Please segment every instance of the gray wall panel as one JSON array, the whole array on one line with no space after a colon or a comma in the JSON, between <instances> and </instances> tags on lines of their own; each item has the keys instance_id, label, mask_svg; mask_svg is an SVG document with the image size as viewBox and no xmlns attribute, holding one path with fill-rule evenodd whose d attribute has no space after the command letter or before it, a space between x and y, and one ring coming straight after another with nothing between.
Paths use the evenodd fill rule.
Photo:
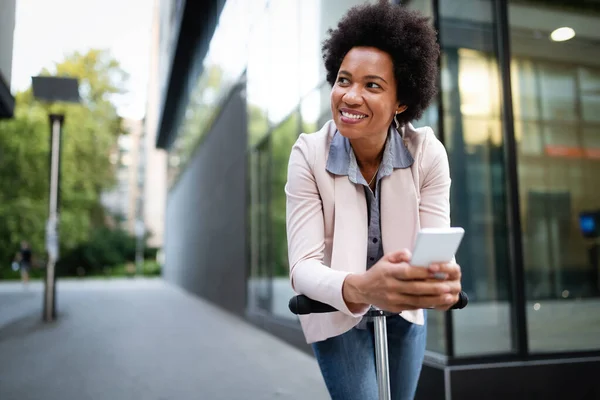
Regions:
<instances>
[{"instance_id":1,"label":"gray wall panel","mask_svg":"<svg viewBox=\"0 0 600 400\"><path fill-rule=\"evenodd\" d=\"M13 45L16 15L16 0L0 0L0 73L10 89L11 84L13 51Z\"/></svg>"},{"instance_id":2,"label":"gray wall panel","mask_svg":"<svg viewBox=\"0 0 600 400\"><path fill-rule=\"evenodd\" d=\"M168 195L166 215L165 258L164 275L165 279L220 306L242 316L245 312L246 296L246 154L247 138L245 100L236 88L226 102L221 113L199 149L195 153L179 180Z\"/></svg>"}]
</instances>

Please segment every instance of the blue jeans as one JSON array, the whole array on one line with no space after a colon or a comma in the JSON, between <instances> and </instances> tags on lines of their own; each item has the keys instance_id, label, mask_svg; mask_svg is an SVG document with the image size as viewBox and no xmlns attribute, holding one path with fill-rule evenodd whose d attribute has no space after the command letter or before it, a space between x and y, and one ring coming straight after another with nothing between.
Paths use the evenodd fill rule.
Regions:
<instances>
[{"instance_id":1,"label":"blue jeans","mask_svg":"<svg viewBox=\"0 0 600 400\"><path fill-rule=\"evenodd\" d=\"M374 324L370 321L365 329L354 328L344 334L319 342L313 343L313 349L330 395L333 400L378 400L378 390L376 374L374 344ZM412 400L415 394L424 356L426 341L426 325L417 325L407 321L398 315L387 317L387 326L391 398L395 400Z\"/></svg>"}]
</instances>

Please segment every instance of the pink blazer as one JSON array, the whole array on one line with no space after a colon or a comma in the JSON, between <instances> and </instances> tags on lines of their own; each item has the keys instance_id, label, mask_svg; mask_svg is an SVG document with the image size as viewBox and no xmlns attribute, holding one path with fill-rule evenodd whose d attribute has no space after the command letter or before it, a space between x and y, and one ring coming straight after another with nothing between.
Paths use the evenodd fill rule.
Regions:
<instances>
[{"instance_id":1,"label":"pink blazer","mask_svg":"<svg viewBox=\"0 0 600 400\"><path fill-rule=\"evenodd\" d=\"M338 312L300 316L300 320L307 344L339 335L349 330L358 323L368 308L353 314L347 307L342 296L342 284L347 274L364 272L366 268L368 224L365 193L363 187L352 183L347 176L337 176L325 171L331 141L336 130L335 122L329 121L317 133L300 135L292 149L289 161L287 183L285 188L287 199L287 234L291 284L295 292L334 306ZM449 199L451 182L447 154L444 147L429 127L416 129L409 124L402 130L404 142L414 159L412 167L403 169L395 169L393 173L381 180L381 225L383 250L387 253L405 248L412 249L418 230L425 227L450 227L450 210ZM402 311L401 316L414 324L424 324L424 310Z\"/></svg>"}]
</instances>

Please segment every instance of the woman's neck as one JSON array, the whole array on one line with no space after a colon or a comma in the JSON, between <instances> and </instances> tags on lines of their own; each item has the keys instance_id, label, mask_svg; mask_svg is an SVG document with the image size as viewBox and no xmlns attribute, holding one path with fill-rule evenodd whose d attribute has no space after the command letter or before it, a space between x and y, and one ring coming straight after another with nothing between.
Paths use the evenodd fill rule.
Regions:
<instances>
[{"instance_id":1,"label":"woman's neck","mask_svg":"<svg viewBox=\"0 0 600 400\"><path fill-rule=\"evenodd\" d=\"M350 142L360 168L377 168L379 165L382 159L384 148L387 136L387 131L385 134L358 139L351 139Z\"/></svg>"}]
</instances>

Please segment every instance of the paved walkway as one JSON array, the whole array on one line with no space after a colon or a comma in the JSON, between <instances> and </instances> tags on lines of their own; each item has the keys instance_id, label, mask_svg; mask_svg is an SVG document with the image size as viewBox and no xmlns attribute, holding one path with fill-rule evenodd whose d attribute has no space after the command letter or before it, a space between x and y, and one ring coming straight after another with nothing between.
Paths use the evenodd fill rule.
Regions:
<instances>
[{"instance_id":1,"label":"paved walkway","mask_svg":"<svg viewBox=\"0 0 600 400\"><path fill-rule=\"evenodd\" d=\"M0 283L0 400L104 399L117 400L170 400L301 399L320 400L328 397L315 360L311 357L239 318L225 312L204 301L160 280L113 280L107 281L61 281L57 289L59 317L55 323L47 324L41 323L42 287L39 282L33 282L26 293L18 283Z\"/></svg>"}]
</instances>

